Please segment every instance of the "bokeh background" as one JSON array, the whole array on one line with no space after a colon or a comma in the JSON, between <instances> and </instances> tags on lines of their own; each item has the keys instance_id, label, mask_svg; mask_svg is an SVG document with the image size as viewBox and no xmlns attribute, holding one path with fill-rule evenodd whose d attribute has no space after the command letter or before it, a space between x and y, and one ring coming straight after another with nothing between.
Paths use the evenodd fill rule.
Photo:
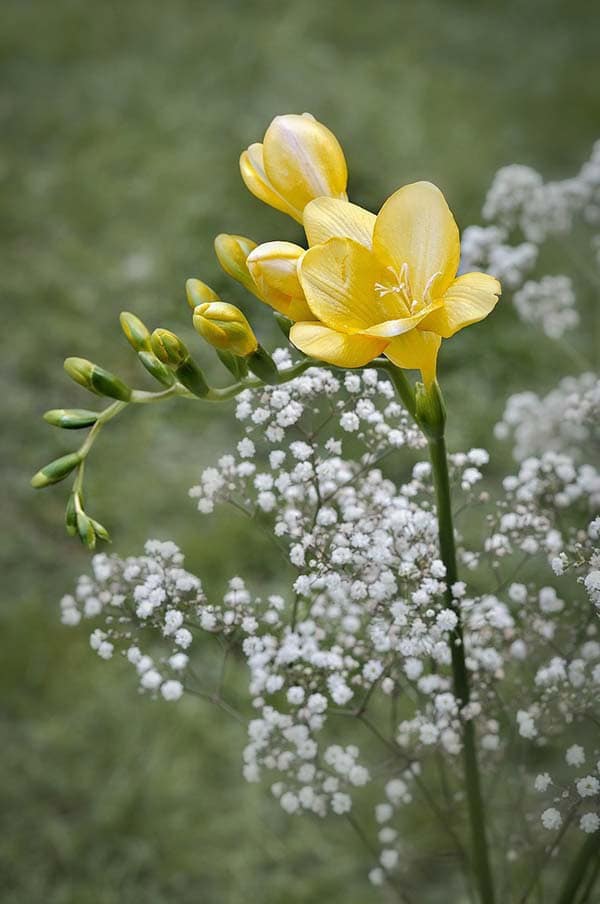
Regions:
<instances>
[{"instance_id":1,"label":"bokeh background","mask_svg":"<svg viewBox=\"0 0 600 904\"><path fill-rule=\"evenodd\" d=\"M268 345L277 339L269 317L221 275L212 253L212 236L221 231L249 234L256 240L299 239L299 227L251 198L238 178L237 157L277 113L311 111L338 134L350 162L352 199L375 209L399 184L425 177L442 185L462 225L478 221L483 195L497 167L510 162L530 163L551 178L575 172L600 132L599 16L595 3L582 0L455 0L336 0L287 4L265 0L85 2L81 0L5 0L0 13L1 229L3 460L0 641L0 899L7 904L112 904L116 902L271 904L322 901L362 904L380 899L366 881L363 855L345 823L288 819L260 788L243 784L240 772L242 733L221 714L194 702L176 706L140 699L125 664L100 662L88 649L86 631L60 627L57 601L88 564L88 553L63 533L64 486L36 494L28 488L31 473L74 445L73 437L45 426L40 415L49 407L89 404L85 394L67 380L60 363L69 354L88 356L142 387L146 382L118 329L120 310L135 311L152 326L167 326L193 341L182 287L187 276L201 277L248 311ZM248 526L233 516L199 517L186 494L202 469L237 437L230 408L216 410L182 402L131 412L108 428L92 454L90 510L111 528L118 553L137 552L147 536L176 539L211 593L237 572L263 587L275 580L275 567ZM524 388L547 389L564 373L576 372L571 353L519 324L509 302L483 327L467 331L444 349L441 372L452 413L454 447L489 444L489 433L508 394ZM499 473L508 463L508 451L497 448L493 466ZM593 355L591 330L578 339L583 355Z\"/></svg>"}]
</instances>

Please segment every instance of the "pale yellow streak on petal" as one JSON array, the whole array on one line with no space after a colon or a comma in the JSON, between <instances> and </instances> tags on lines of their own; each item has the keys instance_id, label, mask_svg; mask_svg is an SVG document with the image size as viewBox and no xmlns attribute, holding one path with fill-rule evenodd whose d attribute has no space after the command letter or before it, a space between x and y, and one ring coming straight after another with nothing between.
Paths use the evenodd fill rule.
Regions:
<instances>
[{"instance_id":1,"label":"pale yellow streak on petal","mask_svg":"<svg viewBox=\"0 0 600 904\"><path fill-rule=\"evenodd\" d=\"M311 116L289 114L275 117L265 133L263 144L264 171L271 186L295 208L300 211L313 199L324 195L340 198L345 196L347 181L347 166L341 146L331 131Z\"/></svg>"},{"instance_id":2,"label":"pale yellow streak on petal","mask_svg":"<svg viewBox=\"0 0 600 904\"><path fill-rule=\"evenodd\" d=\"M422 302L429 283L430 297L435 298L442 295L455 278L460 258L460 245L457 225L441 191L430 182L417 182L403 187L390 196L383 206L376 219L373 238L373 250L383 264L391 266L398 272L405 262L409 267L408 273L414 298ZM441 274L430 284L431 277L437 273Z\"/></svg>"},{"instance_id":3,"label":"pale yellow streak on petal","mask_svg":"<svg viewBox=\"0 0 600 904\"><path fill-rule=\"evenodd\" d=\"M363 331L364 334L384 338L391 338L402 335L413 329L424 321L433 312L443 305L441 300L412 315L380 323Z\"/></svg>"},{"instance_id":4,"label":"pale yellow streak on petal","mask_svg":"<svg viewBox=\"0 0 600 904\"><path fill-rule=\"evenodd\" d=\"M256 142L241 154L239 163L241 175L246 186L258 199L292 217L299 222L302 222L302 211L293 207L271 184L264 170L263 145Z\"/></svg>"},{"instance_id":5,"label":"pale yellow streak on petal","mask_svg":"<svg viewBox=\"0 0 600 904\"><path fill-rule=\"evenodd\" d=\"M427 316L421 325L422 329L430 330L445 338L449 338L461 329L487 317L497 303L501 290L501 286L498 280L486 274L474 272L465 274L456 279L443 296L442 305L433 313Z\"/></svg>"},{"instance_id":6,"label":"pale yellow streak on petal","mask_svg":"<svg viewBox=\"0 0 600 904\"><path fill-rule=\"evenodd\" d=\"M387 346L384 353L393 363L402 368L411 369L417 369L421 371L424 383L428 386L435 378L437 357L441 342L441 338L435 333L421 330L417 328L394 339Z\"/></svg>"},{"instance_id":7,"label":"pale yellow streak on petal","mask_svg":"<svg viewBox=\"0 0 600 904\"><path fill-rule=\"evenodd\" d=\"M294 324L290 332L290 339L293 344L307 355L330 364L346 368L362 367L380 354L386 346L387 341L357 334L351 335L340 333L318 323L302 323Z\"/></svg>"},{"instance_id":8,"label":"pale yellow streak on petal","mask_svg":"<svg viewBox=\"0 0 600 904\"><path fill-rule=\"evenodd\" d=\"M393 292L380 296L375 288L375 284L389 276L382 271L372 253L359 243L348 238L332 238L324 244L315 246L307 251L302 258L299 265L300 280L309 306L317 318L330 327L348 333L360 331L384 321L396 319L405 309Z\"/></svg>"},{"instance_id":9,"label":"pale yellow streak on petal","mask_svg":"<svg viewBox=\"0 0 600 904\"><path fill-rule=\"evenodd\" d=\"M375 215L359 206L343 200L326 197L320 197L310 202L304 209L303 222L309 246L323 243L333 237L346 237L351 238L368 248L372 246L372 239L375 220Z\"/></svg>"}]
</instances>

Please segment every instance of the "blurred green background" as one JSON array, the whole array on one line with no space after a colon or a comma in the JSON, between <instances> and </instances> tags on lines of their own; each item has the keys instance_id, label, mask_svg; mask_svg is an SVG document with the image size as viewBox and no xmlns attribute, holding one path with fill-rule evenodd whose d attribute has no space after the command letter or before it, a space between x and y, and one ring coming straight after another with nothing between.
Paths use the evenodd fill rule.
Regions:
<instances>
[{"instance_id":1,"label":"blurred green background","mask_svg":"<svg viewBox=\"0 0 600 904\"><path fill-rule=\"evenodd\" d=\"M276 339L270 318L221 275L212 253L212 237L222 230L262 239L300 239L298 226L250 197L238 176L239 150L260 136L275 113L311 111L339 136L350 164L352 199L373 208L403 182L425 177L442 185L462 225L477 221L485 190L498 166L515 161L532 164L549 177L575 173L600 131L598 6L579 0L509 0L500 4L469 0L282 2L108 2L4 0L0 15L1 212L3 525L0 648L0 899L8 904L110 904L127 901L279 904L325 900L355 904L381 900L366 881L363 855L344 822L288 819L262 789L245 785L240 777L242 734L223 715L193 702L175 707L138 698L131 674L122 663L103 664L88 650L86 630L61 628L57 601L88 564L88 554L63 533L64 486L35 495L28 478L39 466L75 445L73 437L47 427L40 416L49 407L89 404L62 372L61 360L72 353L96 360L141 387L146 383L118 330L117 313L125 308L192 339L183 290L185 278L198 275L247 310L267 343ZM109 428L92 454L90 511L111 527L118 553L137 552L147 536L176 539L209 590L220 591L226 578L239 572L263 587L275 579L275 569L246 525L228 515L201 519L186 493L202 469L237 436L230 411L182 402L131 413ZM577 371L568 351L518 324L509 302L483 327L468 331L444 348L441 372L452 413L454 446L489 445L489 431L510 391L551 387L561 374ZM581 353L592 356L593 335L590 330L578 341ZM499 451L495 468L506 466L506 451Z\"/></svg>"}]
</instances>

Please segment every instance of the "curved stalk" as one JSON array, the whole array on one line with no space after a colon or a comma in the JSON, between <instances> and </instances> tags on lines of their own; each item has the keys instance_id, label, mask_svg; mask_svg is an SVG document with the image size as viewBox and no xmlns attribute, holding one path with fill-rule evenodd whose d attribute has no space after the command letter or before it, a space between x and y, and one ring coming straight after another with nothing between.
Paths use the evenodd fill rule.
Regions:
<instances>
[{"instance_id":1,"label":"curved stalk","mask_svg":"<svg viewBox=\"0 0 600 904\"><path fill-rule=\"evenodd\" d=\"M446 569L446 603L458 617L451 651L454 692L464 708L469 703L470 695L468 671L466 665L460 612L450 590L458 577L445 437L441 436L429 438L429 448L436 493L440 550L441 557ZM463 755L466 791L471 831L472 851L472 863L482 904L494 904L495 897L489 858L483 800L477 759L475 731L473 721L469 719L463 723Z\"/></svg>"}]
</instances>

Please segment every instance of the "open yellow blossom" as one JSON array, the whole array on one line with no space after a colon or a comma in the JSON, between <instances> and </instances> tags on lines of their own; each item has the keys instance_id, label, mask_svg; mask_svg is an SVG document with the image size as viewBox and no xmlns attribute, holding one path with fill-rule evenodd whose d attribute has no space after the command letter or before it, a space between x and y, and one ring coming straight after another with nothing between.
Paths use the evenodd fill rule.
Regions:
<instances>
[{"instance_id":1,"label":"open yellow blossom","mask_svg":"<svg viewBox=\"0 0 600 904\"><path fill-rule=\"evenodd\" d=\"M288 114L275 117L266 132L262 143L255 143L242 153L240 160L241 175L248 189L260 200L302 222L303 210L311 200L323 196L346 199L347 167L342 148L333 133L307 112L301 115Z\"/></svg>"},{"instance_id":2,"label":"open yellow blossom","mask_svg":"<svg viewBox=\"0 0 600 904\"><path fill-rule=\"evenodd\" d=\"M456 277L460 255L459 230L441 191L429 182L418 182L399 189L385 203L377 217L350 203L321 197L306 208L304 221L310 248L299 261L299 278L309 306L318 322L298 322L291 329L290 340L309 356L343 367L361 367L382 353L399 367L420 370L427 386L435 379L437 357L442 338L448 338L461 329L486 317L496 305L500 291L499 281L484 273L470 273Z\"/></svg>"}]
</instances>

